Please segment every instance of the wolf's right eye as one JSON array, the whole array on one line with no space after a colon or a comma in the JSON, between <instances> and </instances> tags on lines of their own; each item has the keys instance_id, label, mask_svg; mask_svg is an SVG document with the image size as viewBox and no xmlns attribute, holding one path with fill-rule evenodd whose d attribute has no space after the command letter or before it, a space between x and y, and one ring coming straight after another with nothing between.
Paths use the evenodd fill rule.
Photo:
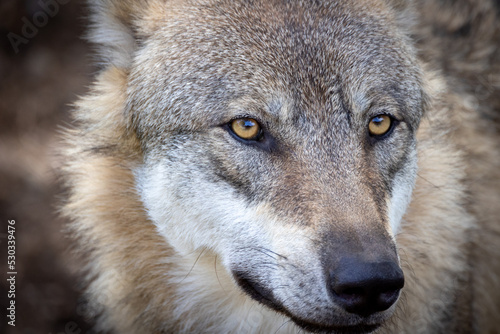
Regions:
<instances>
[{"instance_id":1,"label":"wolf's right eye","mask_svg":"<svg viewBox=\"0 0 500 334\"><path fill-rule=\"evenodd\" d=\"M375 116L371 119L368 127L370 135L373 136L380 137L385 135L391 131L393 124L393 122L390 116L383 114Z\"/></svg>"},{"instance_id":2,"label":"wolf's right eye","mask_svg":"<svg viewBox=\"0 0 500 334\"><path fill-rule=\"evenodd\" d=\"M240 138L246 140L258 140L262 133L261 127L257 121L251 118L240 118L234 120L230 123L230 127L233 133Z\"/></svg>"}]
</instances>

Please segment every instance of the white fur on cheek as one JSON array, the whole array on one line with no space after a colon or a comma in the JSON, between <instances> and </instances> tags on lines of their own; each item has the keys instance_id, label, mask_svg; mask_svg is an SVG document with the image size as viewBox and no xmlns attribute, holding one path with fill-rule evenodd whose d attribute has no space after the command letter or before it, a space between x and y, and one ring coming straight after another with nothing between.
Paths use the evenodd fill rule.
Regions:
<instances>
[{"instance_id":1,"label":"white fur on cheek","mask_svg":"<svg viewBox=\"0 0 500 334\"><path fill-rule=\"evenodd\" d=\"M258 240L266 239L264 224L260 219L256 218L254 213L243 200L239 198L228 188L204 179L201 173L191 172L190 181L186 182L186 173L162 163L156 163L149 166L145 165L136 170L135 174L138 192L150 218L156 226L159 233L181 254L189 254L201 247L206 247L215 251L220 254L228 254L230 249L236 244L245 242L241 239ZM232 208L228 212L227 208Z\"/></svg>"},{"instance_id":2,"label":"white fur on cheek","mask_svg":"<svg viewBox=\"0 0 500 334\"><path fill-rule=\"evenodd\" d=\"M414 188L417 169L416 159L414 156L406 167L395 175L393 182L392 196L391 197L389 207L389 219L391 230L393 235L397 234L401 225L401 221L411 201L413 189Z\"/></svg>"}]
</instances>

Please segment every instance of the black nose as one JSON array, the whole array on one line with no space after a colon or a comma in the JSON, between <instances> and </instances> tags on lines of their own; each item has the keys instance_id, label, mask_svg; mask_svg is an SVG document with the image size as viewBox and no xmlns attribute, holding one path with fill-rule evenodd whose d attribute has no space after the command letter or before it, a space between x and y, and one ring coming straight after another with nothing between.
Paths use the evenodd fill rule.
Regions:
<instances>
[{"instance_id":1,"label":"black nose","mask_svg":"<svg viewBox=\"0 0 500 334\"><path fill-rule=\"evenodd\" d=\"M331 286L336 302L348 312L357 314L365 317L377 312L385 310L395 303L404 284L404 278L403 273L398 264L391 261L383 262L364 262L353 259L346 259L341 261L337 270L330 272Z\"/></svg>"}]
</instances>

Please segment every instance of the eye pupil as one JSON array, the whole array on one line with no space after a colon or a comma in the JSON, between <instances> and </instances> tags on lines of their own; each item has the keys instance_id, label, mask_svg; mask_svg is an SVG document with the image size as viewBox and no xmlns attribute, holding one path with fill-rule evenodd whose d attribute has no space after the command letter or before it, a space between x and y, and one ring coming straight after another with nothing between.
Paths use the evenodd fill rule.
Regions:
<instances>
[{"instance_id":1,"label":"eye pupil","mask_svg":"<svg viewBox=\"0 0 500 334\"><path fill-rule=\"evenodd\" d=\"M257 140L261 133L261 128L258 122L251 118L239 118L241 119L236 119L232 121L230 125L231 129L235 135L243 139L248 140Z\"/></svg>"}]
</instances>

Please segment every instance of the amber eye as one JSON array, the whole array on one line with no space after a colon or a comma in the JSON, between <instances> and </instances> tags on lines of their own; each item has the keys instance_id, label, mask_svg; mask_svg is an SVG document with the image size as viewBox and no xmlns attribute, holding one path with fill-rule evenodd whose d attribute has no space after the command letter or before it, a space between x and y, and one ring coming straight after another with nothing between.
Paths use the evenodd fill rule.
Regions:
<instances>
[{"instance_id":1,"label":"amber eye","mask_svg":"<svg viewBox=\"0 0 500 334\"><path fill-rule=\"evenodd\" d=\"M391 117L387 115L377 115L371 119L368 127L369 129L370 135L375 136L381 136L385 134L391 129L392 121Z\"/></svg>"},{"instance_id":2,"label":"amber eye","mask_svg":"<svg viewBox=\"0 0 500 334\"><path fill-rule=\"evenodd\" d=\"M256 140L260 137L261 133L261 128L258 122L251 118L239 118L241 119L236 119L232 121L230 125L232 130L234 134L243 139L248 140Z\"/></svg>"}]
</instances>

